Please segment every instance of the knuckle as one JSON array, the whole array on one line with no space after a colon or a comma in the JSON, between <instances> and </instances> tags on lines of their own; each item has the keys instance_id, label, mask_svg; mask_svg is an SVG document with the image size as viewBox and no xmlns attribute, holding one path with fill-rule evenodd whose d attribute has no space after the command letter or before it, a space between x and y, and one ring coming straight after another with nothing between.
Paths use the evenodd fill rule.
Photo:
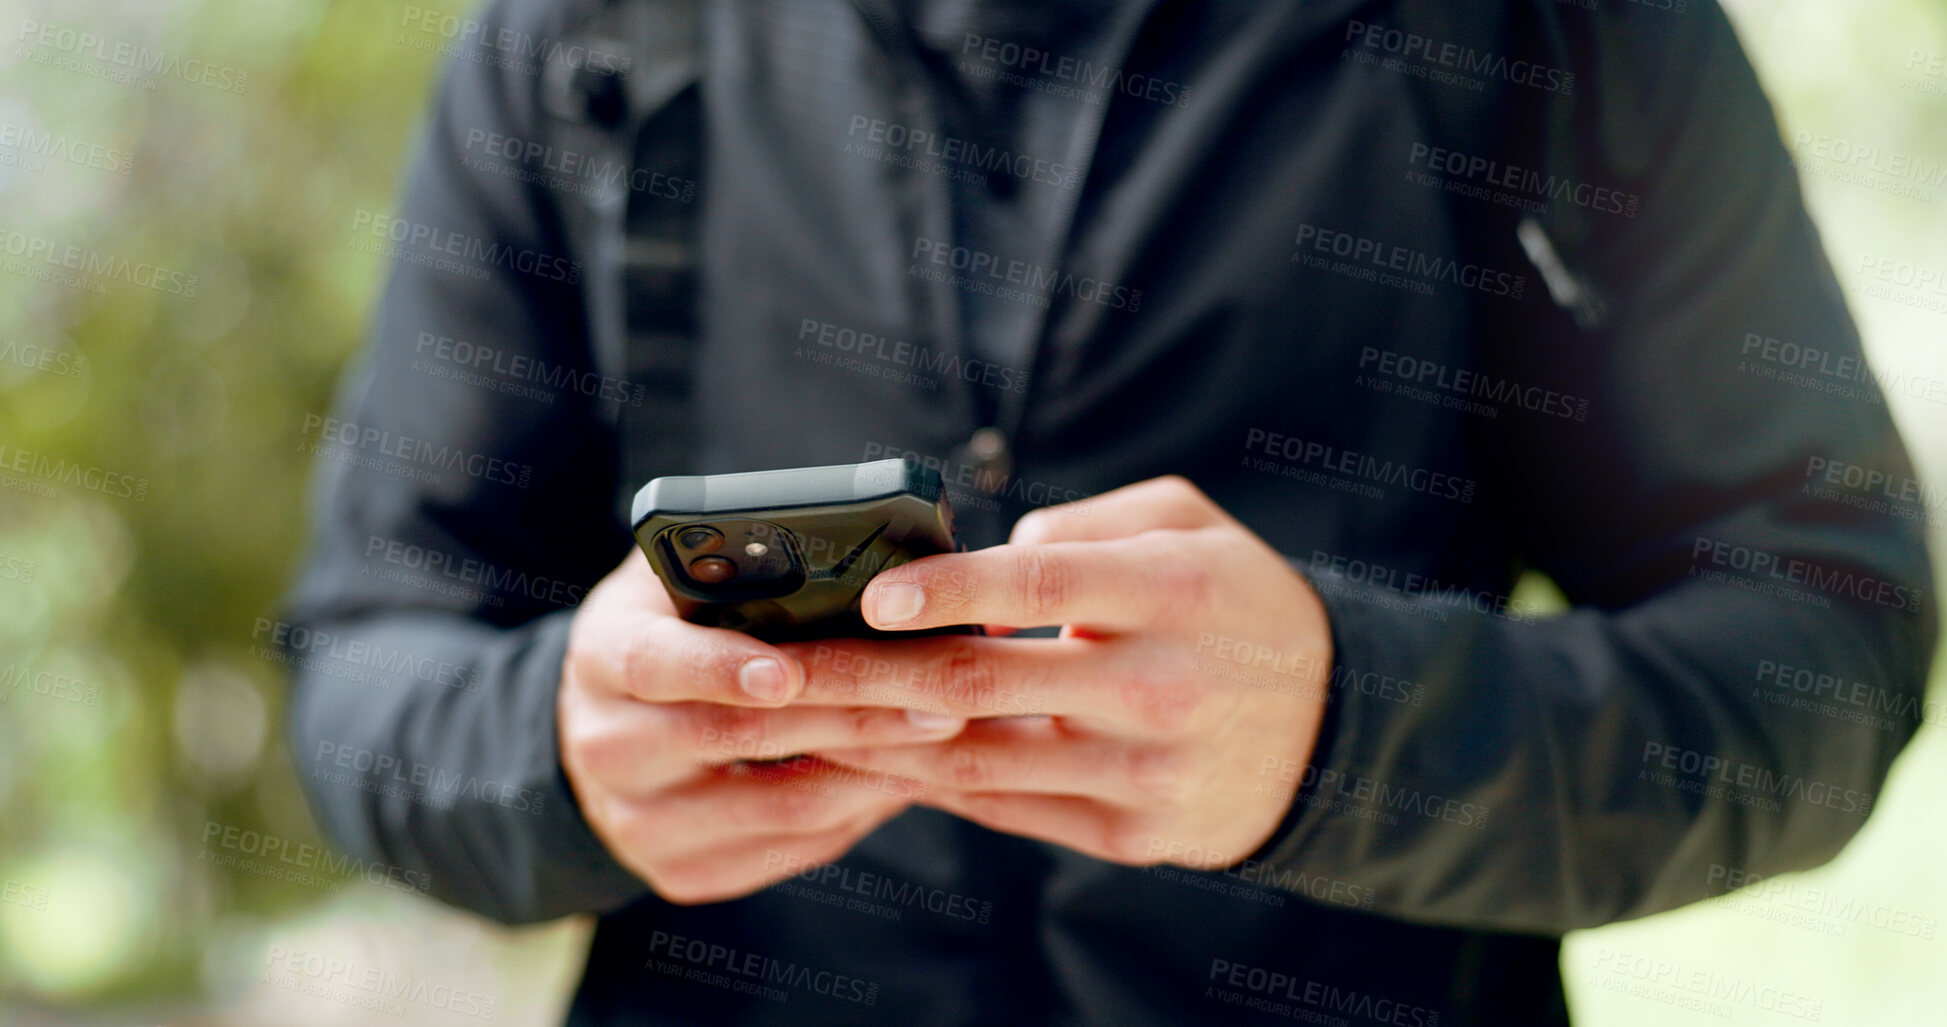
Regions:
<instances>
[{"instance_id":1,"label":"knuckle","mask_svg":"<svg viewBox=\"0 0 1947 1027\"><path fill-rule=\"evenodd\" d=\"M1160 488L1187 496L1201 495L1200 491L1186 478L1179 474L1172 473L1160 476L1155 480Z\"/></svg>"},{"instance_id":2,"label":"knuckle","mask_svg":"<svg viewBox=\"0 0 1947 1027\"><path fill-rule=\"evenodd\" d=\"M1172 474L1162 477L1161 482L1164 489L1164 498L1188 512L1194 513L1216 506L1206 494L1190 480L1178 474Z\"/></svg>"},{"instance_id":3,"label":"knuckle","mask_svg":"<svg viewBox=\"0 0 1947 1027\"><path fill-rule=\"evenodd\" d=\"M1163 601L1167 613L1186 622L1196 622L1209 612L1215 587L1216 575L1209 560L1190 551L1188 547L1180 543L1163 548L1151 564L1154 580L1152 595Z\"/></svg>"},{"instance_id":4,"label":"knuckle","mask_svg":"<svg viewBox=\"0 0 1947 1027\"><path fill-rule=\"evenodd\" d=\"M1167 731L1180 728L1190 719L1202 702L1203 688L1194 676L1181 673L1169 665L1146 664L1130 669L1119 681L1116 688L1118 701L1144 728L1157 731Z\"/></svg>"},{"instance_id":5,"label":"knuckle","mask_svg":"<svg viewBox=\"0 0 1947 1027\"><path fill-rule=\"evenodd\" d=\"M975 600L973 579L958 565L942 567L935 564L922 564L915 568L917 576L913 582L923 589L927 605L927 617L941 617L953 615L973 605Z\"/></svg>"},{"instance_id":6,"label":"knuckle","mask_svg":"<svg viewBox=\"0 0 1947 1027\"><path fill-rule=\"evenodd\" d=\"M974 746L960 746L952 749L946 763L946 773L956 789L977 790L991 787L996 779L995 761L990 751Z\"/></svg>"},{"instance_id":7,"label":"knuckle","mask_svg":"<svg viewBox=\"0 0 1947 1027\"><path fill-rule=\"evenodd\" d=\"M1065 609L1071 586L1071 574L1064 562L1049 555L1047 551L1038 547L1024 547L1018 552L1015 578L1019 589L1019 602L1023 611L1031 616L1051 616Z\"/></svg>"},{"instance_id":8,"label":"knuckle","mask_svg":"<svg viewBox=\"0 0 1947 1027\"><path fill-rule=\"evenodd\" d=\"M1042 539L1050 532L1056 515L1045 508L1038 508L1027 513L1018 519L1012 530L1010 541L1021 544L1033 543Z\"/></svg>"},{"instance_id":9,"label":"knuckle","mask_svg":"<svg viewBox=\"0 0 1947 1027\"><path fill-rule=\"evenodd\" d=\"M1000 687L998 670L993 659L970 645L960 644L950 647L940 663L940 683L941 695L951 708L985 710L994 709Z\"/></svg>"}]
</instances>

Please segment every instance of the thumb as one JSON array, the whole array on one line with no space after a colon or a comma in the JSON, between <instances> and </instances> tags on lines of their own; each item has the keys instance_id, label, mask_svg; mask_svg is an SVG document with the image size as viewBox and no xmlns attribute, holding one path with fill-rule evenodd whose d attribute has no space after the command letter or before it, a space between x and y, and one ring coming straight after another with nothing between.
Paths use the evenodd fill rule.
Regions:
<instances>
[{"instance_id":1,"label":"thumb","mask_svg":"<svg viewBox=\"0 0 1947 1027\"><path fill-rule=\"evenodd\" d=\"M1009 544L1035 544L1077 541L1103 541L1124 538L1154 529L1194 530L1229 521L1228 516L1200 490L1181 476L1170 475L1143 481L1074 502L1034 510L1017 520L1010 535Z\"/></svg>"}]
</instances>

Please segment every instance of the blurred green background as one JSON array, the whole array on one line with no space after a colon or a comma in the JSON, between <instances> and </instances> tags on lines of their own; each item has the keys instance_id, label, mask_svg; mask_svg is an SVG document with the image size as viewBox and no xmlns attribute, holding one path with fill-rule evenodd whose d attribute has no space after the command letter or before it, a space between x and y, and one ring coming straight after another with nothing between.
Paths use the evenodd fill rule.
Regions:
<instances>
[{"instance_id":1,"label":"blurred green background","mask_svg":"<svg viewBox=\"0 0 1947 1027\"><path fill-rule=\"evenodd\" d=\"M282 672L259 632L302 552L307 461L298 450L304 416L325 410L339 369L356 348L385 271L380 258L347 248L354 210L389 210L446 41L406 19L413 6L364 0L49 0L0 3L0 1023L354 1024L471 1022L485 999L496 1023L556 1023L586 939L582 922L512 932L360 880L323 857L281 739ZM1935 985L1947 959L1946 927L1922 938L1892 925L1947 921L1947 878L1933 866L1947 845L1947 732L1930 723L1901 761L1862 837L1833 865L1721 901L1572 937L1562 960L1580 1024L1774 1022L1794 1016L1751 1000L1688 1011L1682 996L1619 992L1614 954L1634 953L1817 1000L1822 1023L1947 1023ZM1787 142L1803 131L1947 163L1947 75L1930 63L1947 53L1947 7L1938 0L1738 0L1729 7L1780 113ZM1885 176L1846 176L1806 152L1808 196L1878 368L1947 381L1947 315L1863 294L1862 257L1896 258L1947 271L1947 186L1896 191ZM297 991L271 969L293 953L354 962L476 997L469 1012L421 1001L379 1010ZM1890 399L1928 481L1947 488L1947 394ZM180 59L180 74L119 80L113 51L124 44ZM35 251L70 248L96 272L43 281ZM1947 509L1933 508L1935 551L1947 553ZM466 2L423 0L416 8L464 14Z\"/></svg>"}]
</instances>

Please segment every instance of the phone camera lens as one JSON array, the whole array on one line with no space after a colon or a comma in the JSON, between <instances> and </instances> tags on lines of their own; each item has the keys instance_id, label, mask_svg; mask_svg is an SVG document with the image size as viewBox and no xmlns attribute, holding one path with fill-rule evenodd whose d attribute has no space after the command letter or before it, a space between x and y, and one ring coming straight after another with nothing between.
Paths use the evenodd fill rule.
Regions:
<instances>
[{"instance_id":1,"label":"phone camera lens","mask_svg":"<svg viewBox=\"0 0 1947 1027\"><path fill-rule=\"evenodd\" d=\"M738 574L735 562L720 556L701 556L689 563L689 572L697 581L709 584L717 584L728 580Z\"/></svg>"},{"instance_id":2,"label":"phone camera lens","mask_svg":"<svg viewBox=\"0 0 1947 1027\"><path fill-rule=\"evenodd\" d=\"M682 530L678 538L679 543L683 548L699 553L712 553L721 547L723 540L721 533L710 527L696 525Z\"/></svg>"}]
</instances>

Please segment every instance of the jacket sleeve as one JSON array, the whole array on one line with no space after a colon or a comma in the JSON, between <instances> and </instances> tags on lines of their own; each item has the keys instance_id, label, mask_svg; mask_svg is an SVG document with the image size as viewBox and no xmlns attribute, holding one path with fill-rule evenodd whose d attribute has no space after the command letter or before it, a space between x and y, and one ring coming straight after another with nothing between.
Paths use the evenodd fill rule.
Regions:
<instances>
[{"instance_id":1,"label":"jacket sleeve","mask_svg":"<svg viewBox=\"0 0 1947 1027\"><path fill-rule=\"evenodd\" d=\"M353 247L386 253L390 276L368 345L329 414L306 418L303 442L317 457L312 552L276 634L294 668L288 731L299 775L325 832L349 850L430 883L431 895L506 922L613 908L645 894L647 886L613 861L582 819L558 763L555 699L572 609L631 544L614 517L615 445L597 406L641 396L593 368L581 296L585 270L567 247L552 196L484 142L538 139L536 49L556 30L543 3L528 17L498 2L458 38L398 217L359 212L351 225Z\"/></svg>"},{"instance_id":2,"label":"jacket sleeve","mask_svg":"<svg viewBox=\"0 0 1947 1027\"><path fill-rule=\"evenodd\" d=\"M1829 860L1862 825L1894 759L1920 722L1936 613L1919 519L1929 511L1874 380L1862 372L1860 344L1804 207L1769 106L1723 14L1711 3L1676 18L1662 11L1604 26L1594 39L1599 83L1584 82L1591 151L1606 155L1589 175L1641 193L1638 216L1609 218L1588 246L1588 275L1606 291L1611 316L1597 333L1531 330L1514 347L1517 373L1591 397L1586 424L1499 426L1494 460L1521 553L1560 585L1573 609L1545 620L1508 615L1500 600L1413 591L1325 561L1304 565L1329 607L1338 666L1418 684L1419 706L1339 687L1311 766L1294 775L1295 804L1261 859L1371 886L1375 911L1420 922L1551 935L1673 908L1722 891L1728 870L1767 875ZM1628 138L1647 140L1632 161Z\"/></svg>"}]
</instances>

